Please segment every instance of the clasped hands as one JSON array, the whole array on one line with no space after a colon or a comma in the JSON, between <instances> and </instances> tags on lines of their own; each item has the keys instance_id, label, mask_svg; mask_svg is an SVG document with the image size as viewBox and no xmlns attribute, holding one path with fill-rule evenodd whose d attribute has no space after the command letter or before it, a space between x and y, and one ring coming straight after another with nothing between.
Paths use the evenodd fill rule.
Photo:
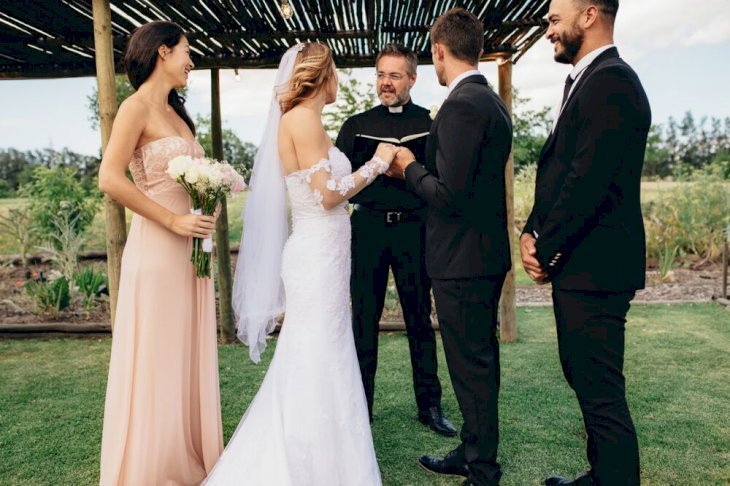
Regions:
<instances>
[{"instance_id":1,"label":"clasped hands","mask_svg":"<svg viewBox=\"0 0 730 486\"><path fill-rule=\"evenodd\" d=\"M547 273L542 267L536 256L537 252L535 244L537 240L534 236L525 233L520 236L520 248L522 264L527 274L533 281L539 285L543 285L549 282L549 277Z\"/></svg>"},{"instance_id":2,"label":"clasped hands","mask_svg":"<svg viewBox=\"0 0 730 486\"><path fill-rule=\"evenodd\" d=\"M391 144L380 143L375 155L385 160L391 160L390 166L385 174L393 178L404 179L406 167L415 161L415 156L407 147L397 147ZM535 244L537 239L532 235L528 234L523 234L520 239L520 249L523 266L528 275L533 281L539 285L543 285L549 282L549 275L536 258L537 252Z\"/></svg>"},{"instance_id":3,"label":"clasped hands","mask_svg":"<svg viewBox=\"0 0 730 486\"><path fill-rule=\"evenodd\" d=\"M390 166L385 173L387 176L399 179L404 179L405 177L404 172L407 166L416 161L416 158L412 151L405 147L384 143L378 145L375 155L386 161L390 161Z\"/></svg>"}]
</instances>

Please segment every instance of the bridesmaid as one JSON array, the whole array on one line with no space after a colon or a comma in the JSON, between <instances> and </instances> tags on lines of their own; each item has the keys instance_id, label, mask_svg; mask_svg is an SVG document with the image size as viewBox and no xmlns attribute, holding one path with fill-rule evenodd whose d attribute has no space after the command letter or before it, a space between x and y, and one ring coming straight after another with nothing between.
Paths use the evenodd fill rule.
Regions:
<instances>
[{"instance_id":1,"label":"bridesmaid","mask_svg":"<svg viewBox=\"0 0 730 486\"><path fill-rule=\"evenodd\" d=\"M100 485L193 485L199 483L213 467L222 450L222 443L213 280L196 278L190 259L192 237L208 237L214 229L215 217L191 215L189 198L183 189L165 173L168 161L179 155L203 156L203 149L195 140L195 128L176 89L186 86L189 73L193 68L188 41L179 26L171 22L155 21L139 27L130 36L124 60L130 82L137 91L121 104L99 172L99 186L102 191L134 212L123 256L107 389L102 443ZM124 176L128 167L135 182Z\"/></svg>"}]
</instances>

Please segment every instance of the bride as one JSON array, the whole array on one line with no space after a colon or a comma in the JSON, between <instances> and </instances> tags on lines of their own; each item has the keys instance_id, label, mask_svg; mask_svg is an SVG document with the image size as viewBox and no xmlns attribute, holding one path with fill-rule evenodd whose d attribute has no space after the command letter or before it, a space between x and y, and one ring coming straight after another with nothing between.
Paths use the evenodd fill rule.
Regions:
<instances>
[{"instance_id":1,"label":"bride","mask_svg":"<svg viewBox=\"0 0 730 486\"><path fill-rule=\"evenodd\" d=\"M212 485L381 485L381 481L371 435L367 408L353 340L349 299L350 259L350 225L346 201L388 170L397 149L390 144L381 144L372 159L353 174L348 158L333 146L322 125L321 117L324 106L335 101L338 80L329 47L318 43L304 43L290 48L281 59L264 139L255 160L253 177L245 212L241 254L235 274L234 299L239 336L250 348L250 357L257 362L280 313L286 312L275 353L262 385L205 484ZM288 191L293 223L292 234L287 240L286 195Z\"/></svg>"}]
</instances>

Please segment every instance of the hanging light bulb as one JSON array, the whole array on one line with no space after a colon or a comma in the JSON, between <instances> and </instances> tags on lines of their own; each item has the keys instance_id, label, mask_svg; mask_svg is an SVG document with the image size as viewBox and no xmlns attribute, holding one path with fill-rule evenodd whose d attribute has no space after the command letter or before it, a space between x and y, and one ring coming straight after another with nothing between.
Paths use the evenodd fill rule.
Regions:
<instances>
[{"instance_id":1,"label":"hanging light bulb","mask_svg":"<svg viewBox=\"0 0 730 486\"><path fill-rule=\"evenodd\" d=\"M289 0L281 0L280 9L281 14L284 19L286 20L290 19L293 15L294 13L293 9L289 3Z\"/></svg>"},{"instance_id":2,"label":"hanging light bulb","mask_svg":"<svg viewBox=\"0 0 730 486\"><path fill-rule=\"evenodd\" d=\"M239 72L237 68L234 68L234 78L236 82L240 81L241 77L240 78Z\"/></svg>"}]
</instances>

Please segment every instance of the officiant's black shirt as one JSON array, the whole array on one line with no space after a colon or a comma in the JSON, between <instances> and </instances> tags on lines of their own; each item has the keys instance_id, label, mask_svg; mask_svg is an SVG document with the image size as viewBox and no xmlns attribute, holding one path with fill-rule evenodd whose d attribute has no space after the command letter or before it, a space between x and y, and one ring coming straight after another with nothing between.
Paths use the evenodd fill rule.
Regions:
<instances>
[{"instance_id":1,"label":"officiant's black shirt","mask_svg":"<svg viewBox=\"0 0 730 486\"><path fill-rule=\"evenodd\" d=\"M365 135L373 137L384 137L400 139L404 137L429 131L432 121L428 110L409 101L400 113L392 112L382 104L362 113L353 116L346 120L338 134L336 145L350 160L354 171L372 158L377 141L373 141L372 147L365 151L355 149L357 135ZM372 184L350 199L350 203L357 203L372 209L388 211L405 211L425 208L425 202L407 187L405 181L383 175L377 178ZM425 142L428 137L423 137L414 144L408 143L404 144L413 151L417 161L423 164L425 156Z\"/></svg>"}]
</instances>

